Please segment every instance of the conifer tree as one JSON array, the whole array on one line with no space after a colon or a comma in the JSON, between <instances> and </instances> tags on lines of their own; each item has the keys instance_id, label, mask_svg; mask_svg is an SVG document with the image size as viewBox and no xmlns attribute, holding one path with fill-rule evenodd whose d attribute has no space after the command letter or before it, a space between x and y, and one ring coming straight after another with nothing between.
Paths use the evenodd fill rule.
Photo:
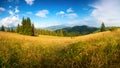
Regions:
<instances>
[{"instance_id":1,"label":"conifer tree","mask_svg":"<svg viewBox=\"0 0 120 68\"><path fill-rule=\"evenodd\" d=\"M100 31L102 32L105 31L105 26L103 22L101 25Z\"/></svg>"},{"instance_id":2,"label":"conifer tree","mask_svg":"<svg viewBox=\"0 0 120 68\"><path fill-rule=\"evenodd\" d=\"M63 36L63 32L61 28L60 31L60 36Z\"/></svg>"},{"instance_id":3,"label":"conifer tree","mask_svg":"<svg viewBox=\"0 0 120 68\"><path fill-rule=\"evenodd\" d=\"M19 23L16 30L17 34L18 33L20 32L20 28Z\"/></svg>"},{"instance_id":4,"label":"conifer tree","mask_svg":"<svg viewBox=\"0 0 120 68\"><path fill-rule=\"evenodd\" d=\"M34 24L32 24L32 36L36 35L34 34L35 32Z\"/></svg>"},{"instance_id":5,"label":"conifer tree","mask_svg":"<svg viewBox=\"0 0 120 68\"><path fill-rule=\"evenodd\" d=\"M5 31L5 28L2 24L1 31Z\"/></svg>"},{"instance_id":6,"label":"conifer tree","mask_svg":"<svg viewBox=\"0 0 120 68\"><path fill-rule=\"evenodd\" d=\"M25 30L27 31L25 33L28 35L32 35L32 27L30 18L28 17L26 20L26 26L25 24L26 28Z\"/></svg>"},{"instance_id":7,"label":"conifer tree","mask_svg":"<svg viewBox=\"0 0 120 68\"><path fill-rule=\"evenodd\" d=\"M18 33L20 33L26 35L34 36L34 32L33 34L34 30L34 25L31 25L31 21L29 17L26 19L24 19L24 16L22 19L21 26L18 24L16 31Z\"/></svg>"}]
</instances>

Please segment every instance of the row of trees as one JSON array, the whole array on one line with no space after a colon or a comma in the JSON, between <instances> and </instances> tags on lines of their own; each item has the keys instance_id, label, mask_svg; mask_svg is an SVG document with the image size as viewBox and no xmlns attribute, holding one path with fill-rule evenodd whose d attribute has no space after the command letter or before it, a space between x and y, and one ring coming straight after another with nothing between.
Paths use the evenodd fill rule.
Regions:
<instances>
[{"instance_id":1,"label":"row of trees","mask_svg":"<svg viewBox=\"0 0 120 68\"><path fill-rule=\"evenodd\" d=\"M58 31L57 32L48 30L39 29L35 29L35 35L45 35L58 36L64 36L63 33L62 29L61 29Z\"/></svg>"},{"instance_id":2,"label":"row of trees","mask_svg":"<svg viewBox=\"0 0 120 68\"><path fill-rule=\"evenodd\" d=\"M33 36L36 35L34 33L35 29L34 28L34 24L31 24L31 21L29 17L26 19L25 20L23 16L23 18L20 26L19 23L16 29L16 32L21 34Z\"/></svg>"},{"instance_id":3,"label":"row of trees","mask_svg":"<svg viewBox=\"0 0 120 68\"><path fill-rule=\"evenodd\" d=\"M5 31L10 32L14 32L16 31L12 28L8 27L5 28L2 24L0 31Z\"/></svg>"},{"instance_id":4,"label":"row of trees","mask_svg":"<svg viewBox=\"0 0 120 68\"><path fill-rule=\"evenodd\" d=\"M53 31L40 29L35 29L35 35L46 35L59 36L77 36L81 34L72 33L64 32L63 32L61 28L59 31ZM106 31L106 28L103 22L101 25L100 32Z\"/></svg>"},{"instance_id":5,"label":"row of trees","mask_svg":"<svg viewBox=\"0 0 120 68\"><path fill-rule=\"evenodd\" d=\"M18 27L17 25L16 29L11 28L7 27L7 28L2 25L0 31L14 32L20 33L21 34L33 36L36 35L46 35L59 36L63 36L63 34L62 29L56 32L54 31L47 30L39 29L35 29L34 24L32 24L30 18L29 17L25 19L23 16L21 24L22 25L18 24Z\"/></svg>"},{"instance_id":6,"label":"row of trees","mask_svg":"<svg viewBox=\"0 0 120 68\"><path fill-rule=\"evenodd\" d=\"M105 26L103 22L101 25L100 31L102 32L108 30L113 31L118 29L119 27L120 29L120 27L111 26L107 28Z\"/></svg>"},{"instance_id":7,"label":"row of trees","mask_svg":"<svg viewBox=\"0 0 120 68\"><path fill-rule=\"evenodd\" d=\"M34 24L31 24L31 21L29 17L25 19L23 18L20 26L18 23L18 27L17 25L16 29L15 29L8 27L4 27L2 24L0 31L14 32L15 32L26 35L34 36L35 35L34 32L35 34Z\"/></svg>"},{"instance_id":8,"label":"row of trees","mask_svg":"<svg viewBox=\"0 0 120 68\"><path fill-rule=\"evenodd\" d=\"M35 29L34 24L32 24L30 18L29 17L25 19L23 16L21 24L22 25L18 24L18 25L15 31L13 28L6 27L8 28L5 28L2 24L0 31L14 32L20 33L21 34L33 36L36 35L46 35L59 36L64 36L64 33L66 36L66 34L69 35L67 32L63 33L62 29L61 29L58 31L54 31L39 29ZM102 32L106 30L106 28L103 22L101 25L100 31ZM70 37L72 35L77 35L73 33L71 35L70 33Z\"/></svg>"}]
</instances>

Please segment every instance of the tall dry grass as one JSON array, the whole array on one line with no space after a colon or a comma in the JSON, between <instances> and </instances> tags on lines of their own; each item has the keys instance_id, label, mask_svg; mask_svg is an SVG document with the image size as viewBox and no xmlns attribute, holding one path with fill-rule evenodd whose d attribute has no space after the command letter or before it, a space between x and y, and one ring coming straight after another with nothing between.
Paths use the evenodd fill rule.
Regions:
<instances>
[{"instance_id":1,"label":"tall dry grass","mask_svg":"<svg viewBox=\"0 0 120 68\"><path fill-rule=\"evenodd\" d=\"M34 37L21 35L14 33L12 33L0 32L0 68L119 68L120 66L120 30L110 32L110 31L100 33L92 34L84 36L74 37L73 38L67 37L57 37L40 35L39 37Z\"/></svg>"}]
</instances>

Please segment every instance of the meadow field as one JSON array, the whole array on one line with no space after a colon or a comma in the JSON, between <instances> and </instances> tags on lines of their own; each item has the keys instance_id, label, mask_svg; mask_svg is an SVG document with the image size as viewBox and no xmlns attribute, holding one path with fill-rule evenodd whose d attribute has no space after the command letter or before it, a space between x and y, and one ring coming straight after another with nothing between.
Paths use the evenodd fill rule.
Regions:
<instances>
[{"instance_id":1,"label":"meadow field","mask_svg":"<svg viewBox=\"0 0 120 68\"><path fill-rule=\"evenodd\" d=\"M0 68L119 68L120 66L120 29L117 30L101 32L87 35L74 37L60 37L54 36L40 35L35 37L17 34L18 33L0 32Z\"/></svg>"}]
</instances>

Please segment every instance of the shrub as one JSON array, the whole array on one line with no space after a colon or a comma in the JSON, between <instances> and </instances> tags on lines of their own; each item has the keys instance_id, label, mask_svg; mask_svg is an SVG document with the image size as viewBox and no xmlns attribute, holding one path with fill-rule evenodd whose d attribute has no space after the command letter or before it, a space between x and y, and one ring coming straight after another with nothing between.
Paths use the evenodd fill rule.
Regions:
<instances>
[{"instance_id":1,"label":"shrub","mask_svg":"<svg viewBox=\"0 0 120 68\"><path fill-rule=\"evenodd\" d=\"M112 26L108 28L110 29L108 30L113 31L118 29L118 27Z\"/></svg>"}]
</instances>

